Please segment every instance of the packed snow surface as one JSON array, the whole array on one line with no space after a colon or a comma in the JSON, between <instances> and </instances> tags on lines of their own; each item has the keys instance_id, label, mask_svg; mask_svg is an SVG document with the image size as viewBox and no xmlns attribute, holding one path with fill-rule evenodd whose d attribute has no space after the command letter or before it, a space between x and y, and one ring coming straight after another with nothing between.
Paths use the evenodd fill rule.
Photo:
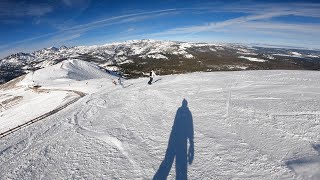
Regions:
<instances>
[{"instance_id":1,"label":"packed snow surface","mask_svg":"<svg viewBox=\"0 0 320 180\"><path fill-rule=\"evenodd\" d=\"M1 108L0 115L0 133L4 132L38 117L64 105L87 93L96 91L97 87L87 88L84 86L88 86L88 81L84 80L104 78L110 81L116 77L106 73L105 71L90 63L79 60L66 60L53 66L50 66L30 73L23 77L8 83L8 87L4 87L0 89L0 104ZM78 88L83 86L86 88Z\"/></svg>"},{"instance_id":2,"label":"packed snow surface","mask_svg":"<svg viewBox=\"0 0 320 180\"><path fill-rule=\"evenodd\" d=\"M86 91L87 95L64 109L38 122L0 139L0 178L5 179L159 179L165 178L176 179L176 173L179 178L198 179L250 179L254 180L287 179L320 179L320 75L317 71L243 71L234 72L195 73L182 75L157 76L153 85L147 85L148 78L143 78L124 81L122 85L115 85L107 78L76 81L69 87L67 82L48 84L49 88L70 89L80 91ZM37 106L30 110L37 111Z\"/></svg>"}]
</instances>

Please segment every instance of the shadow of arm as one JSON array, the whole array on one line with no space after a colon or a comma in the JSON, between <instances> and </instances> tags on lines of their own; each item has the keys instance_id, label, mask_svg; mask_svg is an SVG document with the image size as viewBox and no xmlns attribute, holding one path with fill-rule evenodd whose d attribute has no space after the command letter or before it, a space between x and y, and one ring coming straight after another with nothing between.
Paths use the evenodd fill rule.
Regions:
<instances>
[{"instance_id":1,"label":"shadow of arm","mask_svg":"<svg viewBox=\"0 0 320 180\"><path fill-rule=\"evenodd\" d=\"M188 160L189 164L192 164L194 157L194 144L193 140L189 139L190 144L188 152Z\"/></svg>"},{"instance_id":2,"label":"shadow of arm","mask_svg":"<svg viewBox=\"0 0 320 180\"><path fill-rule=\"evenodd\" d=\"M188 156L188 160L189 164L192 164L194 157L194 133L193 124L193 120L191 112L190 111L189 119L190 117L189 132L189 138L188 136L189 142Z\"/></svg>"}]
</instances>

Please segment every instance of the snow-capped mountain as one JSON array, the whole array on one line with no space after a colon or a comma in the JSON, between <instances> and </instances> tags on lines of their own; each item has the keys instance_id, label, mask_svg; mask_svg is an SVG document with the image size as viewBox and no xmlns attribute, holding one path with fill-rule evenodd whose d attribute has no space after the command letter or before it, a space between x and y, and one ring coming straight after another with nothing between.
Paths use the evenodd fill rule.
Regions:
<instances>
[{"instance_id":1,"label":"snow-capped mountain","mask_svg":"<svg viewBox=\"0 0 320 180\"><path fill-rule=\"evenodd\" d=\"M112 63L116 62L121 63L125 62L126 60L130 60L129 56L137 56L142 58L169 59L162 54L169 54L182 55L188 58L193 58L192 54L188 53L185 49L195 44L193 44L169 41L143 40L132 40L130 41L120 43L114 43L97 46L80 46L68 48L65 45L59 48L53 47L47 48L31 53L18 53L7 57L1 60L1 65L5 64L18 65L23 65L28 66L28 61L37 62L41 62L47 60L56 61L64 58L75 57L80 58L84 55L89 55L97 61L102 61Z\"/></svg>"},{"instance_id":2,"label":"snow-capped mountain","mask_svg":"<svg viewBox=\"0 0 320 180\"><path fill-rule=\"evenodd\" d=\"M11 55L0 60L1 81L7 81L13 78L30 71L53 65L67 59L74 58L95 63L95 64L110 70L120 70L129 77L136 77L141 76L142 72L149 71L151 67L160 70L162 74L168 74L185 72L200 71L234 70L257 69L309 69L316 70L320 69L319 60L320 62L320 51L278 48L269 48L229 44L188 43L187 42L149 40L131 40L129 41L112 43L103 45L69 47L63 46L59 48L54 47L46 48L30 53L19 53Z\"/></svg>"}]
</instances>

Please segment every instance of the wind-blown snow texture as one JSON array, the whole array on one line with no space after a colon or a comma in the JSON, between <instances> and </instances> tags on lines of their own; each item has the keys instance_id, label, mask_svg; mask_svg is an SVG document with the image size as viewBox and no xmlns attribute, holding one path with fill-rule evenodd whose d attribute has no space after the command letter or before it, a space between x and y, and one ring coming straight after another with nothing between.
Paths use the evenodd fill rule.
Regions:
<instances>
[{"instance_id":1,"label":"wind-blown snow texture","mask_svg":"<svg viewBox=\"0 0 320 180\"><path fill-rule=\"evenodd\" d=\"M116 86L107 78L74 82L72 90L87 91L88 95L61 111L43 120L6 137L0 139L0 177L5 179L150 179L166 175L165 173L169 167L168 179L175 179L177 169L179 176L194 179L320 179L320 172L320 110L320 80L319 72L311 71L247 71L245 72L230 72L198 73L155 77L161 79L150 86L147 78L143 78L125 81L123 86ZM183 130L191 128L191 135ZM182 143L184 147L179 148L176 143ZM194 149L189 147L194 141ZM178 160L174 164L172 156ZM187 166L187 171L183 170Z\"/></svg>"}]
</instances>

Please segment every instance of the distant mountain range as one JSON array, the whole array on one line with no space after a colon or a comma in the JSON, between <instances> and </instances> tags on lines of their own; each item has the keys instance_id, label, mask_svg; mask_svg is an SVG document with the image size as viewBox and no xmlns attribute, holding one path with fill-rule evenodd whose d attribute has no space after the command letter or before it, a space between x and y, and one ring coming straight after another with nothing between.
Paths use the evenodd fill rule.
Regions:
<instances>
[{"instance_id":1,"label":"distant mountain range","mask_svg":"<svg viewBox=\"0 0 320 180\"><path fill-rule=\"evenodd\" d=\"M0 81L3 83L28 72L50 66L67 59L78 59L91 62L110 71L118 71L129 78L142 76L142 73L148 71L153 68L162 74L166 74L181 73L199 71L219 71L242 70L294 69L311 70L320 70L320 51L315 50L266 47L238 45L239 44L220 44L194 43L171 41L145 40L132 40L123 42L102 45L69 47L63 46L59 48L54 47L46 48L30 53L19 53L10 55L0 60Z\"/></svg>"}]
</instances>

